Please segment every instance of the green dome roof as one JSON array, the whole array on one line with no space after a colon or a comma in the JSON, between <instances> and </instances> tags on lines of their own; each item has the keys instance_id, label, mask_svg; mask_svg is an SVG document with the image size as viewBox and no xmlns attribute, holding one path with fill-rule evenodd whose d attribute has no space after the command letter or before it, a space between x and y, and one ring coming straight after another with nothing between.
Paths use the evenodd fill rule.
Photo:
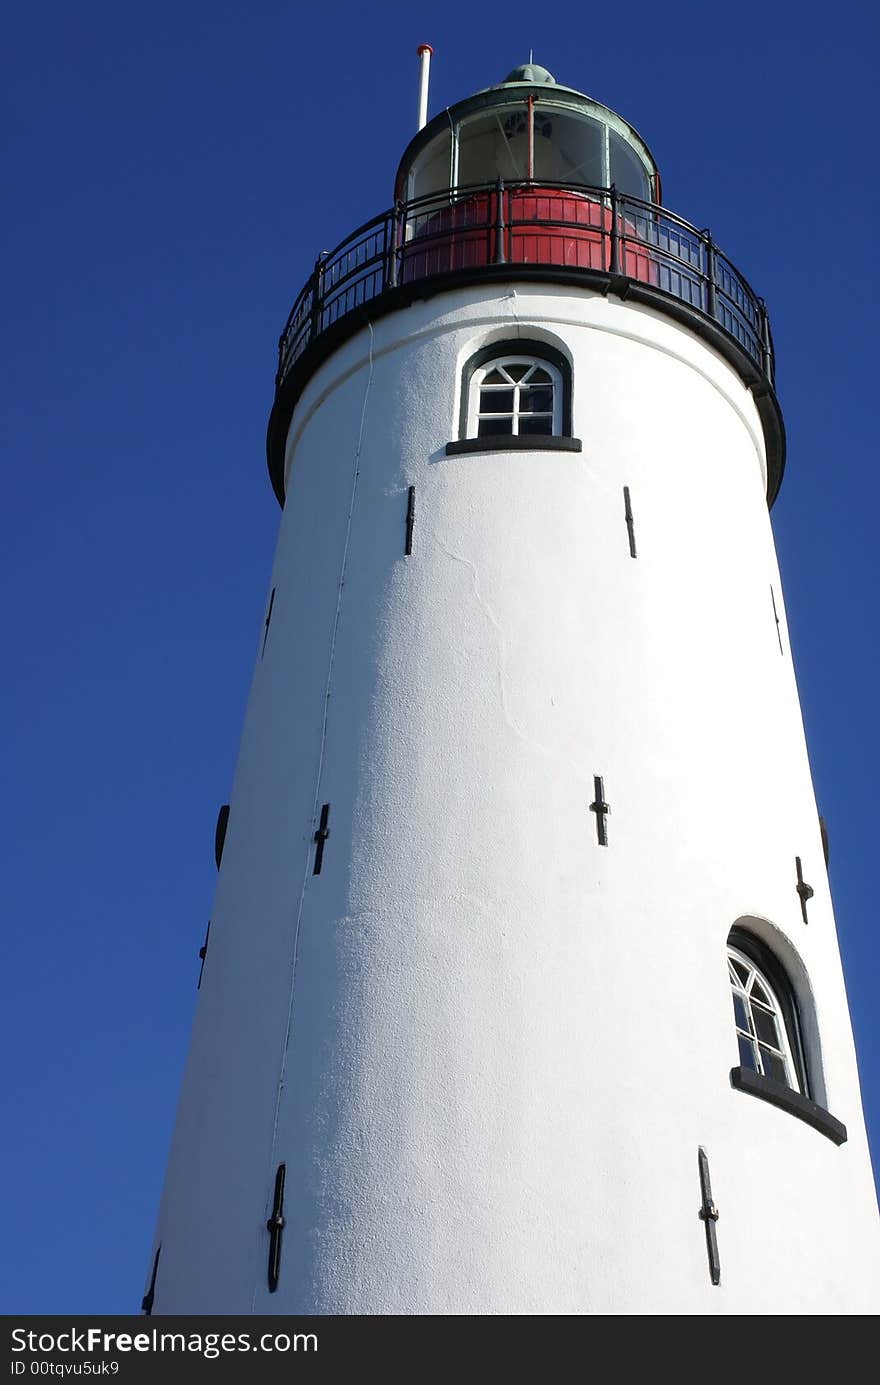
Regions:
<instances>
[{"instance_id":1,"label":"green dome roof","mask_svg":"<svg viewBox=\"0 0 880 1385\"><path fill-rule=\"evenodd\" d=\"M529 62L513 69L500 85L523 82L528 83L552 85L556 85L556 79L547 69L539 65Z\"/></svg>"}]
</instances>

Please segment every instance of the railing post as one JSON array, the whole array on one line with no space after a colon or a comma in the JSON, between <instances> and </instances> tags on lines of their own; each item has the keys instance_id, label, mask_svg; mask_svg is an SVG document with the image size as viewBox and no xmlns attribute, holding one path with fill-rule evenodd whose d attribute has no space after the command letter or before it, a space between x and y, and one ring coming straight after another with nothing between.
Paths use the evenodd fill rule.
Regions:
<instances>
[{"instance_id":1,"label":"railing post","mask_svg":"<svg viewBox=\"0 0 880 1385\"><path fill-rule=\"evenodd\" d=\"M504 197L504 184L503 179L499 177L496 184L495 250L494 264L505 264L507 260L504 245L504 234L505 230L503 201Z\"/></svg>"},{"instance_id":2,"label":"railing post","mask_svg":"<svg viewBox=\"0 0 880 1385\"><path fill-rule=\"evenodd\" d=\"M717 315L715 273L715 247L711 234L708 230L704 232L707 258L707 279L706 310L708 315L714 319Z\"/></svg>"},{"instance_id":3,"label":"railing post","mask_svg":"<svg viewBox=\"0 0 880 1385\"><path fill-rule=\"evenodd\" d=\"M322 300L324 268L328 253L323 250L316 260L313 275L312 299L309 330L309 343L313 342L320 333L321 314L323 305Z\"/></svg>"},{"instance_id":4,"label":"railing post","mask_svg":"<svg viewBox=\"0 0 880 1385\"><path fill-rule=\"evenodd\" d=\"M386 287L393 288L397 286L399 274L399 252L403 207L399 200L395 202L390 215L390 241L387 253L386 272Z\"/></svg>"},{"instance_id":5,"label":"railing post","mask_svg":"<svg viewBox=\"0 0 880 1385\"><path fill-rule=\"evenodd\" d=\"M616 186L612 181L610 189L611 222L610 237L610 273L616 275L620 273L620 255L618 221L619 211L618 213L619 201Z\"/></svg>"},{"instance_id":6,"label":"railing post","mask_svg":"<svg viewBox=\"0 0 880 1385\"><path fill-rule=\"evenodd\" d=\"M770 335L769 318L764 300L758 300L760 313L763 371L772 387L774 383L774 366L772 340Z\"/></svg>"}]
</instances>

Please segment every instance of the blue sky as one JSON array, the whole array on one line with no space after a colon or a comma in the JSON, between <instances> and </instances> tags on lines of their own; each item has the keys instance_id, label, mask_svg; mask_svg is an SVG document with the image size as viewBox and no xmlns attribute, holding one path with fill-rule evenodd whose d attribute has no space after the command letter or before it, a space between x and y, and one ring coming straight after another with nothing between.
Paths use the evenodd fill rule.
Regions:
<instances>
[{"instance_id":1,"label":"blue sky","mask_svg":"<svg viewBox=\"0 0 880 1385\"><path fill-rule=\"evenodd\" d=\"M270 0L21 5L9 9L1 90L5 193L3 442L6 460L0 562L7 659L0 695L6 736L0 885L6 956L3 1014L7 1127L0 1163L6 1205L0 1267L0 1312L126 1313L139 1307L195 997L198 959L214 888L213 831L218 806L226 801L266 598L279 512L267 479L264 449L278 333L315 256L390 202L395 164L415 125L418 41L435 45L431 112L498 80L528 55L625 115L646 137L662 167L666 205L714 235L770 305L789 446L787 475L773 515L817 796L831 833L831 878L876 1166L880 1161L880 1024L877 1013L878 590L876 425L875 120L877 9L872 3L812 4L562 4L542 8L512 0L500 12L452 0L406 12L340 2L330 10Z\"/></svg>"}]
</instances>

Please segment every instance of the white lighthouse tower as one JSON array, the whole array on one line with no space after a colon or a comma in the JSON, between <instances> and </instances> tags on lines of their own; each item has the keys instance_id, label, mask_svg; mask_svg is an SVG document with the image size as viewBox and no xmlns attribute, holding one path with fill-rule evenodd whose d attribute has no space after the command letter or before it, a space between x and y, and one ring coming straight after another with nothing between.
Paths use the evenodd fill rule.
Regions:
<instances>
[{"instance_id":1,"label":"white lighthouse tower","mask_svg":"<svg viewBox=\"0 0 880 1385\"><path fill-rule=\"evenodd\" d=\"M622 117L530 64L425 124L402 156L393 205L316 264L284 331L268 438L269 470L284 512L230 806L218 825L218 880L192 1042L144 1302L146 1312L185 1314L860 1314L880 1309L880 1233L844 984L768 512L783 475L784 441L765 306L711 236L662 207L657 165L644 141Z\"/></svg>"}]
</instances>

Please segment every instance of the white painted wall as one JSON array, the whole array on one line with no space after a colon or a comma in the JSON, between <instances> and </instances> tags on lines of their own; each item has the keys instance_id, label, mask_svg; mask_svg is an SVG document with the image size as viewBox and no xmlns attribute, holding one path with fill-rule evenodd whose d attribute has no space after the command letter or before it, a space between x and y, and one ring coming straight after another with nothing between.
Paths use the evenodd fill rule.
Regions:
<instances>
[{"instance_id":1,"label":"white painted wall","mask_svg":"<svg viewBox=\"0 0 880 1385\"><path fill-rule=\"evenodd\" d=\"M390 315L346 343L310 380L290 427L288 492L272 583L277 588L267 649L254 672L198 1010L157 1235L162 1244L155 1313L863 1313L880 1309L880 1236L847 1007L764 490L763 438L751 397L732 370L696 337L650 310L578 290L481 288L447 294ZM817 1094L850 1131L841 1149L794 1117L729 1087L738 1058L724 958L728 929L742 919L800 961L811 984L820 1039L809 1054ZM544 452L445 457L445 443L457 436L460 367L483 344L518 335L544 337L573 358L575 454ZM707 1147L719 1220L722 1285L709 1284L697 1169L697 1145ZM288 1165L279 1291L266 1291L267 1219L277 1163ZM608 849L596 844L592 775L602 774L611 808ZM323 873L312 876L317 808L332 807ZM815 890L805 928L795 888L795 855ZM416 486L414 553L403 557L407 486ZM639 558L628 555L623 485L631 489ZM770 587L782 622L780 655Z\"/></svg>"}]
</instances>

